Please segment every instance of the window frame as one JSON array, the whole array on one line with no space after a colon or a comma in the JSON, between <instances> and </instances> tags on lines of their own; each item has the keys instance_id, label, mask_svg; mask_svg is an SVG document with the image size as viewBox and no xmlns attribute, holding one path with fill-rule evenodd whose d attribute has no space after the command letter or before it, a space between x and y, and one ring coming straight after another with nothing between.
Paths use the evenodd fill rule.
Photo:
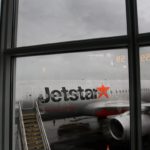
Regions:
<instances>
[{"instance_id":1,"label":"window frame","mask_svg":"<svg viewBox=\"0 0 150 150\"><path fill-rule=\"evenodd\" d=\"M110 37L104 38L73 41L39 45L23 47L16 48L17 22L18 10L18 6L19 0L2 0L2 4L0 26L0 32L1 30L0 39L0 149L7 150L13 149L13 131L14 111L13 94L15 79L14 81L15 73L15 65L16 57L27 56L31 56L38 55L67 53L78 52L101 50L107 50L121 48L128 48L128 55L129 77L129 85L130 107L130 120L132 120L130 123L130 129L131 150L141 150L141 114L141 103L140 80L139 50L140 46L150 46L150 33L139 34L138 29L137 4L137 0L125 0L126 6L127 35L123 36Z\"/></svg>"}]
</instances>

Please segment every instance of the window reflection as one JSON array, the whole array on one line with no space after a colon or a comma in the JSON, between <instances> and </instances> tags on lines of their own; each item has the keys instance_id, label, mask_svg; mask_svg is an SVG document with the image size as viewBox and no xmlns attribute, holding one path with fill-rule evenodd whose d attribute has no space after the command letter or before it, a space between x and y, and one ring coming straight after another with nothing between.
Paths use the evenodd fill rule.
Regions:
<instances>
[{"instance_id":1,"label":"window reflection","mask_svg":"<svg viewBox=\"0 0 150 150\"><path fill-rule=\"evenodd\" d=\"M19 142L24 141L23 147L37 147L43 148L47 145L50 145L52 150L71 149L89 149L93 150L120 149L124 145L122 149L126 150L129 149L130 134L129 107L129 93L123 93L122 91L129 88L128 77L128 68L123 66L128 66L128 62L126 61L127 53L127 49L121 49L119 50L114 50L73 53L41 56L17 58L16 87L16 119L19 113L19 118L16 124L19 132L20 127L25 130L17 133L16 144L17 147ZM42 134L45 130L46 135Z\"/></svg>"},{"instance_id":2,"label":"window reflection","mask_svg":"<svg viewBox=\"0 0 150 150\"><path fill-rule=\"evenodd\" d=\"M150 93L149 88L150 90L150 73L149 69L150 63L150 54L149 47L143 47L141 48L140 49L140 57L141 55L140 60L141 60L140 62L141 78L141 85L142 91L141 89L142 101L142 107L141 105L142 113L141 111L142 119L142 135L143 141L142 139L143 144L142 147L143 145L142 149L145 150L149 150L150 148L150 132L149 128L150 124L149 107Z\"/></svg>"},{"instance_id":3,"label":"window reflection","mask_svg":"<svg viewBox=\"0 0 150 150\"><path fill-rule=\"evenodd\" d=\"M122 35L126 34L126 23L125 0L95 0L85 0L87 1L81 0L42 0L44 1L38 0L23 0L25 1L20 1L19 6L18 32L18 37L17 42L18 46L32 45L39 44L59 42L85 39L94 38L115 36ZM122 8L119 11L118 8Z\"/></svg>"}]
</instances>

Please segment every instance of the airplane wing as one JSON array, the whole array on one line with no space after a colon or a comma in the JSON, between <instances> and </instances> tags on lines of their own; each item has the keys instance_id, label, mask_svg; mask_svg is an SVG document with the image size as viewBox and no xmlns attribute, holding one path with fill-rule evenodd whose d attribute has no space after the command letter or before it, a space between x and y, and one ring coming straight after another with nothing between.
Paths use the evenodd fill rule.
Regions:
<instances>
[{"instance_id":1,"label":"airplane wing","mask_svg":"<svg viewBox=\"0 0 150 150\"><path fill-rule=\"evenodd\" d=\"M83 111L83 114L86 115L95 115L93 116L100 114L98 115L103 115L107 116L108 113L108 117L110 115L114 115L116 112L116 114L118 113L122 113L128 110L129 110L129 102L127 101L123 101L123 100L121 101L116 101L112 102L114 101L105 102L107 101L103 102L97 102L91 103L87 105L86 106Z\"/></svg>"},{"instance_id":2,"label":"airplane wing","mask_svg":"<svg viewBox=\"0 0 150 150\"><path fill-rule=\"evenodd\" d=\"M120 114L125 112L129 110L130 108L129 101L122 100L122 101L119 100L117 101L112 102L114 101L105 102L107 101L103 102L97 102L91 103L87 105L86 106L83 111L83 114L86 115L90 115L94 116L96 115L109 116L117 114ZM147 111L150 111L150 103L143 103L142 102L141 107L142 105L141 110L145 112Z\"/></svg>"}]
</instances>

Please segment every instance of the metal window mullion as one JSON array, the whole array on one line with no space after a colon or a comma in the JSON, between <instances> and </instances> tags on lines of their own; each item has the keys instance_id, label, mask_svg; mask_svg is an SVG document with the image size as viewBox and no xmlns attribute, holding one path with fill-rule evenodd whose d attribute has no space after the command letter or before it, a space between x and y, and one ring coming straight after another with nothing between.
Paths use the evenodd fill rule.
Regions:
<instances>
[{"instance_id":1,"label":"metal window mullion","mask_svg":"<svg viewBox=\"0 0 150 150\"><path fill-rule=\"evenodd\" d=\"M4 59L4 65L3 72L4 76L3 80L4 78L3 91L3 150L10 150L11 148L11 144L12 144L10 139L11 135L11 131L10 126L11 128L10 124L11 122L10 119L11 121L11 117L10 113L11 115L10 103L11 99L9 98L11 98L10 94L11 96L10 89L10 65L11 67L10 60L10 56L6 56L5 54Z\"/></svg>"},{"instance_id":2,"label":"metal window mullion","mask_svg":"<svg viewBox=\"0 0 150 150\"><path fill-rule=\"evenodd\" d=\"M127 36L120 36L116 37L112 37L96 39L86 40L76 41L68 42L56 43L52 44L34 45L36 46L21 47L10 49L8 49L4 52L6 53L15 56L27 56L36 55L51 54L56 53L54 54L60 53L77 52L101 50L108 50L116 48L116 49L121 48L127 48L128 46L128 40Z\"/></svg>"},{"instance_id":3,"label":"metal window mullion","mask_svg":"<svg viewBox=\"0 0 150 150\"><path fill-rule=\"evenodd\" d=\"M142 146L141 138L141 104L140 77L140 61L139 56L138 37L138 30L137 5L137 1L135 0L126 0L127 16L127 27L129 39L128 57L129 67L129 82L130 94L129 92L130 98L130 121L130 130L131 146L131 150L141 150Z\"/></svg>"},{"instance_id":4,"label":"metal window mullion","mask_svg":"<svg viewBox=\"0 0 150 150\"><path fill-rule=\"evenodd\" d=\"M2 129L3 131L2 126L2 120L3 122L2 117L2 113L3 113L2 109L3 107L2 106L3 102L2 104L3 100L3 57L1 52L0 54L0 149L2 149L2 137L3 139L2 133Z\"/></svg>"},{"instance_id":5,"label":"metal window mullion","mask_svg":"<svg viewBox=\"0 0 150 150\"><path fill-rule=\"evenodd\" d=\"M138 38L138 42L140 46L150 46L150 33L142 33L144 34L139 34Z\"/></svg>"},{"instance_id":6,"label":"metal window mullion","mask_svg":"<svg viewBox=\"0 0 150 150\"><path fill-rule=\"evenodd\" d=\"M17 34L18 20L18 14L19 0L11 0L13 1L13 5L12 8L13 6L12 10L13 8L12 13L13 13L12 18L13 18L12 21L12 31L10 32L12 32L11 47L11 48L15 48L17 45Z\"/></svg>"},{"instance_id":7,"label":"metal window mullion","mask_svg":"<svg viewBox=\"0 0 150 150\"><path fill-rule=\"evenodd\" d=\"M0 78L1 76L0 83L0 95L1 93L0 100L0 107L2 107L1 112L0 126L2 133L0 133L0 139L3 139L0 141L1 145L0 149L4 150L8 150L12 149L12 120L11 122L12 116L12 109L11 101L12 103L12 98L11 94L12 94L11 90L12 72L12 60L11 56L4 53L6 49L11 48L15 45L15 39L14 41L15 33L14 28L15 30L14 12L15 0L2 0L2 4L0 30L0 48L1 54L0 73Z\"/></svg>"}]
</instances>

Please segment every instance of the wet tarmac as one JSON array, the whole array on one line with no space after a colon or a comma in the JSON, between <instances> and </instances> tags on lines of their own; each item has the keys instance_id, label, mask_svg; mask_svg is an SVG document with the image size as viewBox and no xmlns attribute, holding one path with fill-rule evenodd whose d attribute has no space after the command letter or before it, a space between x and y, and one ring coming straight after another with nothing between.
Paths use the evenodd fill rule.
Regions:
<instances>
[{"instance_id":1,"label":"wet tarmac","mask_svg":"<svg viewBox=\"0 0 150 150\"><path fill-rule=\"evenodd\" d=\"M109 141L104 138L98 130L97 119L95 118L83 119L77 118L79 119L69 119L53 121L43 121L44 125L47 135L50 145L52 150L121 150L129 150L129 144L120 142Z\"/></svg>"},{"instance_id":2,"label":"wet tarmac","mask_svg":"<svg viewBox=\"0 0 150 150\"><path fill-rule=\"evenodd\" d=\"M52 150L130 150L130 143L128 142L123 142L105 139L105 138L98 129L97 119L95 118L91 118L81 117L79 118L74 118L62 119L55 121L43 121L43 122L48 139L51 149ZM21 144L19 144L22 138L17 136L19 132L19 131L16 124L15 126L15 138L16 136L15 143L15 150L22 150L21 148ZM150 146L149 142L150 140L150 136L147 136L143 138L143 150L150 150Z\"/></svg>"}]
</instances>

